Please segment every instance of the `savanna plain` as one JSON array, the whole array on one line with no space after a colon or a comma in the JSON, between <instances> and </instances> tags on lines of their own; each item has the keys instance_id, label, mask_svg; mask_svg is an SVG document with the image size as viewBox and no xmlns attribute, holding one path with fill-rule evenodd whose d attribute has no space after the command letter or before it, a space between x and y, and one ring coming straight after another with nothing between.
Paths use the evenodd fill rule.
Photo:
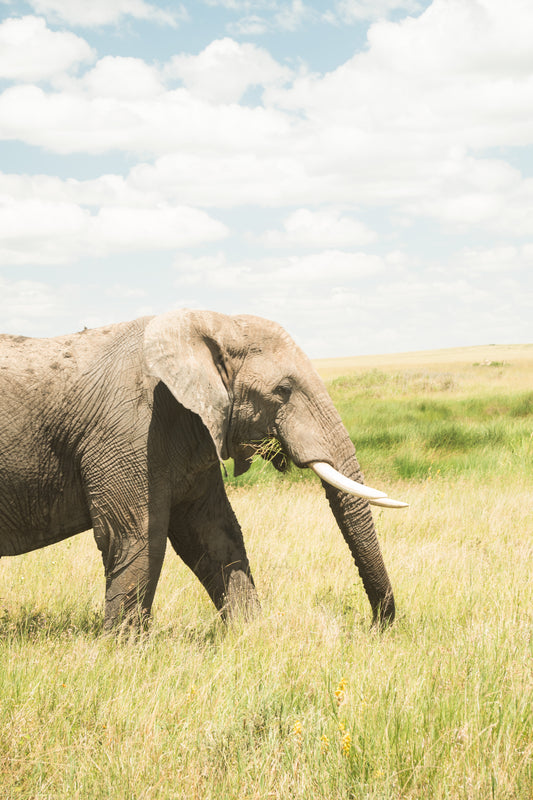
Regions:
<instances>
[{"instance_id":1,"label":"savanna plain","mask_svg":"<svg viewBox=\"0 0 533 800\"><path fill-rule=\"evenodd\" d=\"M141 638L119 642L102 636L104 583L101 563L90 532L41 551L0 561L0 798L112 800L319 798L531 800L533 789L533 346L479 348L316 363L355 443L367 482L411 504L406 510L374 509L381 545L397 599L397 620L381 633L370 630L370 610L363 588L316 477L295 470L282 477L261 461L239 480L228 478L228 493L241 522L264 613L252 622L223 626L198 582L169 549L156 598L152 630Z\"/></svg>"}]
</instances>

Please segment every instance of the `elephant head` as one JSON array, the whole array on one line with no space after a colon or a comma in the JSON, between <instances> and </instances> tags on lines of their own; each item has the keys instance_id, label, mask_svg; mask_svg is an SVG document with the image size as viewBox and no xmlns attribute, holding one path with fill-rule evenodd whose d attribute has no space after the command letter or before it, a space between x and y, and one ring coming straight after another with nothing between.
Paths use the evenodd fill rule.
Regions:
<instances>
[{"instance_id":1,"label":"elephant head","mask_svg":"<svg viewBox=\"0 0 533 800\"><path fill-rule=\"evenodd\" d=\"M253 316L228 316L212 312L182 310L154 317L145 328L144 355L149 373L163 382L181 404L199 416L210 435L220 459L234 458L236 473L243 473L249 466L256 442L272 437L279 442L280 450L272 459L275 467L282 470L289 460L300 468L312 468L320 476L335 518L350 548L372 607L375 623L390 622L394 616L394 599L374 528L369 502L392 507L406 505L390 499L382 492L364 486L354 447L322 381L307 357L278 324Z\"/></svg>"}]
</instances>

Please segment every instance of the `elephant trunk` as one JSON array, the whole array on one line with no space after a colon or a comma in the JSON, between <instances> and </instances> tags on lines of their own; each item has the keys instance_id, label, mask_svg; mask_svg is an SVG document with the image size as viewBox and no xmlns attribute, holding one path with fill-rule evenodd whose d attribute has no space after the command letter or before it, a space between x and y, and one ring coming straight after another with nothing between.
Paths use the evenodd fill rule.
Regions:
<instances>
[{"instance_id":1,"label":"elephant trunk","mask_svg":"<svg viewBox=\"0 0 533 800\"><path fill-rule=\"evenodd\" d=\"M373 611L373 624L381 626L392 622L395 615L395 607L392 589L381 553L368 500L360 497L356 497L334 487L322 480L326 495L337 523L349 547L358 570ZM363 482L359 465L351 441L344 447L345 453L337 452L336 465L340 472L358 482Z\"/></svg>"},{"instance_id":2,"label":"elephant trunk","mask_svg":"<svg viewBox=\"0 0 533 800\"><path fill-rule=\"evenodd\" d=\"M349 547L362 580L373 611L374 624L381 625L393 622L395 612L393 593L381 553L370 509L369 502L388 507L403 507L407 504L387 497L385 493L363 485L363 479L351 439L325 387L316 375L316 381L306 394L306 399L312 398L312 402L298 405L294 403L292 414L286 414L278 431L283 450L299 468L312 468L320 477L336 521Z\"/></svg>"}]
</instances>

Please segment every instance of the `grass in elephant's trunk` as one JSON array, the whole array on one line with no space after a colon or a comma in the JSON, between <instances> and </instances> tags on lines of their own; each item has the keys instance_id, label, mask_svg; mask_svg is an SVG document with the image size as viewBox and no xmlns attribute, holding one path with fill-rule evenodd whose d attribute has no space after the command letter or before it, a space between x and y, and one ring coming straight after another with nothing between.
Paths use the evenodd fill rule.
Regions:
<instances>
[{"instance_id":1,"label":"grass in elephant's trunk","mask_svg":"<svg viewBox=\"0 0 533 800\"><path fill-rule=\"evenodd\" d=\"M275 467L277 471L284 473L292 466L289 458L284 451L280 442L274 437L266 437L250 443L249 446L255 452L251 460L261 461L265 464L270 462Z\"/></svg>"}]
</instances>

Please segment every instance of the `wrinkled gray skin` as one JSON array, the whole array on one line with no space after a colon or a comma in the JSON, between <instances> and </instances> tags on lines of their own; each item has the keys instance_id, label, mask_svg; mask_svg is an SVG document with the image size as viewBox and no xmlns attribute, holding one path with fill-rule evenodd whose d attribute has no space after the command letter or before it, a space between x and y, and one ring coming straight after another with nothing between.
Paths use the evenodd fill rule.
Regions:
<instances>
[{"instance_id":1,"label":"wrinkled gray skin","mask_svg":"<svg viewBox=\"0 0 533 800\"><path fill-rule=\"evenodd\" d=\"M253 613L258 602L241 531L224 489L219 460L233 457L238 475L248 469L251 450L245 444L273 434L279 441L285 455L299 467L323 460L354 480L362 481L354 447L323 384L308 359L279 325L256 317L183 310L51 339L0 336L0 555L14 555L37 549L91 528L103 558L106 578L105 629L149 615L168 540L201 582L221 614ZM373 610L374 623L393 621L394 597L379 548L368 502L323 484L333 513L356 563Z\"/></svg>"}]
</instances>

